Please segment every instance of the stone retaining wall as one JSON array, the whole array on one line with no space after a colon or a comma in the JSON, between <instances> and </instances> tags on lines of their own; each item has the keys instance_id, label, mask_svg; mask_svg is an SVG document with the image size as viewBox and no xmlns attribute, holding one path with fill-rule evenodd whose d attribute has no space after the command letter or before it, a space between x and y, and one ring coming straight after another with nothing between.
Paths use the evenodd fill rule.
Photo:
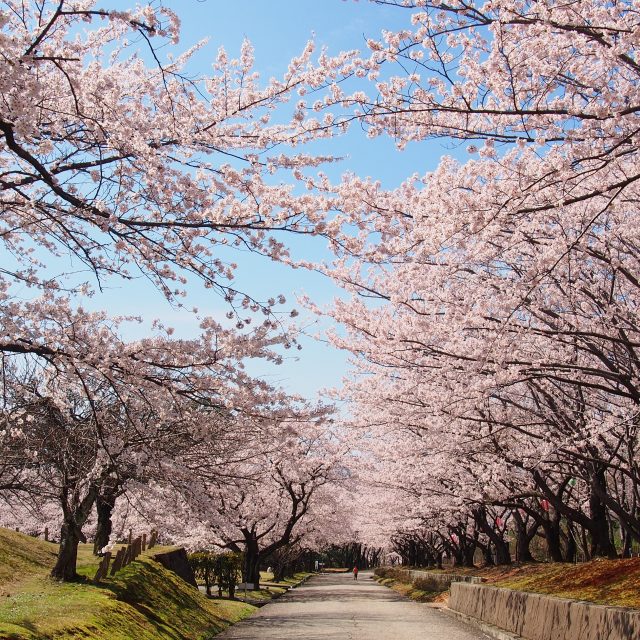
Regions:
<instances>
[{"instance_id":1,"label":"stone retaining wall","mask_svg":"<svg viewBox=\"0 0 640 640\"><path fill-rule=\"evenodd\" d=\"M527 640L634 640L640 638L640 610L612 607L483 585L456 582L451 585L449 608L516 634Z\"/></svg>"}]
</instances>

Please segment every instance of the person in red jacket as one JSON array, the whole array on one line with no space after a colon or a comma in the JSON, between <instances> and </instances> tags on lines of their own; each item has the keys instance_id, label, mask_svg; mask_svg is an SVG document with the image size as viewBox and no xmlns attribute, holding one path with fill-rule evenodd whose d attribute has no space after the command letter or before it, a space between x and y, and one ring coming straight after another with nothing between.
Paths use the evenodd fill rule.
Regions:
<instances>
[{"instance_id":1,"label":"person in red jacket","mask_svg":"<svg viewBox=\"0 0 640 640\"><path fill-rule=\"evenodd\" d=\"M354 580L357 580L358 578L358 567L356 566L354 566L353 571Z\"/></svg>"}]
</instances>

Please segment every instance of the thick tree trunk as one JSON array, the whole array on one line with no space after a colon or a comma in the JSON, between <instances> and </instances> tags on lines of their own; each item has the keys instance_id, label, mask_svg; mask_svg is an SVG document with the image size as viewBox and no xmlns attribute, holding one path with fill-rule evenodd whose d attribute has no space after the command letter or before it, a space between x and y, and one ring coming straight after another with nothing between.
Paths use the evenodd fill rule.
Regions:
<instances>
[{"instance_id":1,"label":"thick tree trunk","mask_svg":"<svg viewBox=\"0 0 640 640\"><path fill-rule=\"evenodd\" d=\"M494 544L496 551L496 563L499 565L507 565L512 563L511 555L508 543L502 538L495 541Z\"/></svg>"},{"instance_id":2,"label":"thick tree trunk","mask_svg":"<svg viewBox=\"0 0 640 640\"><path fill-rule=\"evenodd\" d=\"M463 551L461 547L452 545L450 548L450 554L453 558L454 566L464 566L464 556Z\"/></svg>"},{"instance_id":3,"label":"thick tree trunk","mask_svg":"<svg viewBox=\"0 0 640 640\"><path fill-rule=\"evenodd\" d=\"M285 573L285 565L275 564L273 568L274 577L274 581L276 582L280 582L283 580Z\"/></svg>"},{"instance_id":4,"label":"thick tree trunk","mask_svg":"<svg viewBox=\"0 0 640 640\"><path fill-rule=\"evenodd\" d=\"M463 562L463 566L467 568L474 568L475 564L474 562L475 558L475 548L472 553L465 553L464 556Z\"/></svg>"},{"instance_id":5,"label":"thick tree trunk","mask_svg":"<svg viewBox=\"0 0 640 640\"><path fill-rule=\"evenodd\" d=\"M519 562L533 562L534 560L530 550L530 545L531 539L528 535L524 524L520 525L516 519L516 560Z\"/></svg>"},{"instance_id":6,"label":"thick tree trunk","mask_svg":"<svg viewBox=\"0 0 640 640\"><path fill-rule=\"evenodd\" d=\"M482 545L482 550L484 558L485 565L494 567L495 563L491 548L491 544L490 542L483 546Z\"/></svg>"},{"instance_id":7,"label":"thick tree trunk","mask_svg":"<svg viewBox=\"0 0 640 640\"><path fill-rule=\"evenodd\" d=\"M538 529L538 525L534 525L531 529L527 529L527 525L517 510L513 513L513 518L516 524L516 560L519 562L534 562L534 558L531 554L531 550L529 546Z\"/></svg>"},{"instance_id":8,"label":"thick tree trunk","mask_svg":"<svg viewBox=\"0 0 640 640\"><path fill-rule=\"evenodd\" d=\"M609 525L606 506L601 497L606 491L606 482L604 470L599 469L593 475L591 479L591 489L589 499L589 504L591 524L589 531L591 535L591 557L600 557L617 558L617 553L610 536Z\"/></svg>"},{"instance_id":9,"label":"thick tree trunk","mask_svg":"<svg viewBox=\"0 0 640 640\"><path fill-rule=\"evenodd\" d=\"M563 562L564 558L561 546L559 520L556 518L543 519L542 526L544 531L547 548L550 558L555 562Z\"/></svg>"},{"instance_id":10,"label":"thick tree trunk","mask_svg":"<svg viewBox=\"0 0 640 640\"><path fill-rule=\"evenodd\" d=\"M108 545L112 530L112 522L111 518L113 510L115 506L116 499L115 495L105 494L107 495L98 495L96 499L97 525L93 551L94 555L98 555L104 547Z\"/></svg>"},{"instance_id":11,"label":"thick tree trunk","mask_svg":"<svg viewBox=\"0 0 640 640\"><path fill-rule=\"evenodd\" d=\"M61 528L59 552L56 563L50 575L54 578L63 581L73 581L77 579L78 575L76 571L78 546L81 539L81 532L75 521L64 522Z\"/></svg>"},{"instance_id":12,"label":"thick tree trunk","mask_svg":"<svg viewBox=\"0 0 640 640\"><path fill-rule=\"evenodd\" d=\"M253 583L253 590L258 590L260 581L260 573L259 569L261 557L259 551L257 540L250 539L246 541L243 568L243 581L246 583Z\"/></svg>"},{"instance_id":13,"label":"thick tree trunk","mask_svg":"<svg viewBox=\"0 0 640 640\"><path fill-rule=\"evenodd\" d=\"M463 548L463 554L462 563L464 567L470 568L474 568L474 561L476 548L477 548L475 544L465 544Z\"/></svg>"}]
</instances>

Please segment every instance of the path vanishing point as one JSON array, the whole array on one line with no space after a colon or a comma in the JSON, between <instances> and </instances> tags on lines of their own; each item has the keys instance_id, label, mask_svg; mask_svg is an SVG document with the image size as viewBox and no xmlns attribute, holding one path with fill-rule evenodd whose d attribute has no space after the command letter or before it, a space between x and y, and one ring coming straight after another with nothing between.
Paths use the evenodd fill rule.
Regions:
<instances>
[{"instance_id":1,"label":"path vanishing point","mask_svg":"<svg viewBox=\"0 0 640 640\"><path fill-rule=\"evenodd\" d=\"M354 581L351 574L326 574L314 577L304 584L258 610L253 616L233 626L216 638L219 640L426 640L486 640L487 636L475 629L430 606L407 600L392 590L378 585L372 578L372 572L361 572L358 581Z\"/></svg>"}]
</instances>

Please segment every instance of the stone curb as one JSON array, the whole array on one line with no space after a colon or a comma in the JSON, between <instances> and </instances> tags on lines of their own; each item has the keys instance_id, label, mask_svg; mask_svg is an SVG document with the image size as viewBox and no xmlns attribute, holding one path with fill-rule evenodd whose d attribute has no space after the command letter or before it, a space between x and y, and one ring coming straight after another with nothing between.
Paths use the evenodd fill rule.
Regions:
<instances>
[{"instance_id":1,"label":"stone curb","mask_svg":"<svg viewBox=\"0 0 640 640\"><path fill-rule=\"evenodd\" d=\"M519 636L478 619L453 610L445 606L436 606L436 608L445 614L475 627L494 640L523 640L521 636Z\"/></svg>"}]
</instances>

